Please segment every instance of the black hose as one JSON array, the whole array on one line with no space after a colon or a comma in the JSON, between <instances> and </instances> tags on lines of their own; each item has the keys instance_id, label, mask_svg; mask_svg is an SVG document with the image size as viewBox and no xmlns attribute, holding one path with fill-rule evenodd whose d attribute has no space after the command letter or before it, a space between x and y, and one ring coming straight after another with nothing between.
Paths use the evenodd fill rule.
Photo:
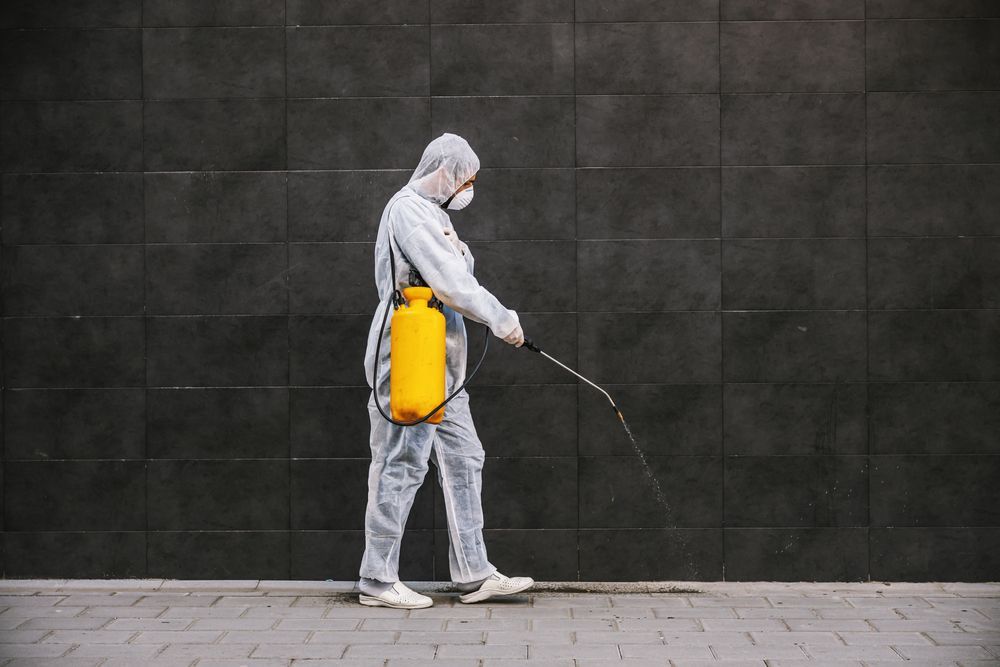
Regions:
<instances>
[{"instance_id":1,"label":"black hose","mask_svg":"<svg viewBox=\"0 0 1000 667\"><path fill-rule=\"evenodd\" d=\"M490 333L489 329L484 325L485 332L483 352L475 367L462 384L440 404L434 408L426 415L420 419L408 422L395 420L384 412L379 401L378 390L379 379L378 374L380 362L380 354L381 344L391 304L387 302L376 346L373 374L373 390L376 406L382 417L391 423L401 426L411 426L423 423L445 406L460 392L465 388L478 371L485 358L488 348Z\"/></svg>"}]
</instances>

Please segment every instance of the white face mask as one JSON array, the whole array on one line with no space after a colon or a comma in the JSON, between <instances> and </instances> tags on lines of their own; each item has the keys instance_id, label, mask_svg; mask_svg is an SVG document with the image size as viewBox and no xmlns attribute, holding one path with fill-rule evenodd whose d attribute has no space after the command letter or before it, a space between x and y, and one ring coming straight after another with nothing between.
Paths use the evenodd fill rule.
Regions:
<instances>
[{"instance_id":1,"label":"white face mask","mask_svg":"<svg viewBox=\"0 0 1000 667\"><path fill-rule=\"evenodd\" d=\"M473 186L470 187L460 192L453 197L448 204L447 209L452 210L460 210L466 207L472 200L474 196Z\"/></svg>"}]
</instances>

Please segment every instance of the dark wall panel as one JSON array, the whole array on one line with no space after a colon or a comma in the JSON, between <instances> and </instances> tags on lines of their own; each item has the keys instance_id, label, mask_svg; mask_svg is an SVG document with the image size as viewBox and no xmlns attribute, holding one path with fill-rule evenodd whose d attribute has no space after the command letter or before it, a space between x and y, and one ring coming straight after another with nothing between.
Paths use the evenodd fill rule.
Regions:
<instances>
[{"instance_id":1,"label":"dark wall panel","mask_svg":"<svg viewBox=\"0 0 1000 667\"><path fill-rule=\"evenodd\" d=\"M526 332L551 354L608 387L629 422L633 443L600 394L551 363L492 338L487 362L468 390L487 458L484 471L485 534L491 558L505 572L552 580L978 580L995 578L1000 550L1000 223L1000 12L994 0L386 0L104 0L39 0L0 7L0 436L0 551L4 576L353 579L363 551L370 429L364 355L374 305L373 244L383 204L406 182L428 141L445 131L465 135L481 159L474 204L451 217L476 256L476 277L519 315ZM400 556L405 579L447 578L447 515L433 468L417 496ZM482 327L469 325L471 359L482 350Z\"/></svg>"}]
</instances>

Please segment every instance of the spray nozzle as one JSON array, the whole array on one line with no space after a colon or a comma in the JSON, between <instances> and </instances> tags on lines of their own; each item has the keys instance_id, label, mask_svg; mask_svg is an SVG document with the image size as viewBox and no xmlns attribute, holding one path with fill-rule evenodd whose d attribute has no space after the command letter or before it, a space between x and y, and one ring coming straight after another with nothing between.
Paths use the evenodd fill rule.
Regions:
<instances>
[{"instance_id":1,"label":"spray nozzle","mask_svg":"<svg viewBox=\"0 0 1000 667\"><path fill-rule=\"evenodd\" d=\"M619 408L615 405L612 405L614 411L619 420L624 424L625 422L624 417L622 413Z\"/></svg>"}]
</instances>

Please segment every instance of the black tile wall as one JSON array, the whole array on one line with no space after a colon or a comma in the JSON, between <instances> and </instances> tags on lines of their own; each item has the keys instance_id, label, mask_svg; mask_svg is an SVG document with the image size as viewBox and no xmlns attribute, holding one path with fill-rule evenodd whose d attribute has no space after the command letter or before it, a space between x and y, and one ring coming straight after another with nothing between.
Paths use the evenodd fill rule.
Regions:
<instances>
[{"instance_id":1,"label":"black tile wall","mask_svg":"<svg viewBox=\"0 0 1000 667\"><path fill-rule=\"evenodd\" d=\"M71 172L136 171L143 167L143 120L142 103L137 101L19 101L3 100L0 104L0 168L5 172Z\"/></svg>"},{"instance_id":2,"label":"black tile wall","mask_svg":"<svg viewBox=\"0 0 1000 667\"><path fill-rule=\"evenodd\" d=\"M6 288L4 304L6 314L14 316L79 315L141 315L143 310L143 245L31 245L11 246L3 249L3 269Z\"/></svg>"},{"instance_id":3,"label":"black tile wall","mask_svg":"<svg viewBox=\"0 0 1000 667\"><path fill-rule=\"evenodd\" d=\"M973 18L1000 17L1000 9L990 0L868 0L868 17L873 18Z\"/></svg>"},{"instance_id":4,"label":"black tile wall","mask_svg":"<svg viewBox=\"0 0 1000 667\"><path fill-rule=\"evenodd\" d=\"M582 494L579 488L581 475L578 471L580 464L576 457L546 457L490 458L484 468L482 500L486 526L501 529L567 529L579 527L577 500ZM443 499L435 498L435 526L446 526ZM523 492L527 485L545 489L543 493L529 494Z\"/></svg>"},{"instance_id":5,"label":"black tile wall","mask_svg":"<svg viewBox=\"0 0 1000 667\"><path fill-rule=\"evenodd\" d=\"M146 321L140 316L109 317L105 316L84 317L76 315L67 317L39 317L7 318L4 323L4 339L3 360L4 388L36 387L41 388L143 386L145 378Z\"/></svg>"},{"instance_id":6,"label":"black tile wall","mask_svg":"<svg viewBox=\"0 0 1000 667\"><path fill-rule=\"evenodd\" d=\"M723 285L722 303L726 309L755 310L841 309L865 308L865 241L861 239L747 239L743 240L724 240L722 245Z\"/></svg>"},{"instance_id":7,"label":"black tile wall","mask_svg":"<svg viewBox=\"0 0 1000 667\"><path fill-rule=\"evenodd\" d=\"M720 259L718 242L706 240L693 241L675 240L604 240L600 241L581 241L577 244L578 266L584 302L579 305L579 311L714 310L719 308ZM607 267L623 267L620 273L607 272Z\"/></svg>"},{"instance_id":8,"label":"black tile wall","mask_svg":"<svg viewBox=\"0 0 1000 667\"><path fill-rule=\"evenodd\" d=\"M408 0L389 0L375 4L362 0L345 0L335 3L330 3L323 0L287 0L287 25L319 25L342 24L347 25L428 23L428 7L423 3L415 3Z\"/></svg>"},{"instance_id":9,"label":"black tile wall","mask_svg":"<svg viewBox=\"0 0 1000 667\"><path fill-rule=\"evenodd\" d=\"M297 170L318 169L334 169L401 168L407 166L407 155L420 154L426 141L430 112L428 100L419 98L367 98L311 99L288 99L286 106L286 141L288 153L288 168Z\"/></svg>"},{"instance_id":10,"label":"black tile wall","mask_svg":"<svg viewBox=\"0 0 1000 667\"><path fill-rule=\"evenodd\" d=\"M956 577L954 572L960 572L964 581L989 581L995 579L997 569L1000 565L1000 531L996 528L957 527L947 528L872 528L870 532L871 578L878 580L939 581Z\"/></svg>"},{"instance_id":11,"label":"black tile wall","mask_svg":"<svg viewBox=\"0 0 1000 667\"><path fill-rule=\"evenodd\" d=\"M871 380L950 381L996 381L1000 379L1000 312L995 310L945 310L873 311L870 316L869 329L869 376Z\"/></svg>"},{"instance_id":12,"label":"black tile wall","mask_svg":"<svg viewBox=\"0 0 1000 667\"><path fill-rule=\"evenodd\" d=\"M144 462L140 460L63 460L6 461L4 467L5 531L66 531L142 531L145 527L147 513Z\"/></svg>"},{"instance_id":13,"label":"black tile wall","mask_svg":"<svg viewBox=\"0 0 1000 667\"><path fill-rule=\"evenodd\" d=\"M723 535L718 529L687 528L651 529L581 530L579 538L580 552L579 578L583 581L711 580L721 578L723 569Z\"/></svg>"},{"instance_id":14,"label":"black tile wall","mask_svg":"<svg viewBox=\"0 0 1000 667\"><path fill-rule=\"evenodd\" d=\"M3 223L2 236L4 245L31 244L143 243L143 179L141 173L116 173L78 174L4 174L1 182Z\"/></svg>"},{"instance_id":15,"label":"black tile wall","mask_svg":"<svg viewBox=\"0 0 1000 667\"><path fill-rule=\"evenodd\" d=\"M1000 490L994 482L1000 472L1000 461L994 455L954 455L944 456L884 455L874 459L871 472L871 526L995 526L1000 516Z\"/></svg>"},{"instance_id":16,"label":"black tile wall","mask_svg":"<svg viewBox=\"0 0 1000 667\"><path fill-rule=\"evenodd\" d=\"M869 162L883 164L928 163L994 163L1000 160L1000 92L936 92L870 92L867 97L867 153Z\"/></svg>"},{"instance_id":17,"label":"black tile wall","mask_svg":"<svg viewBox=\"0 0 1000 667\"><path fill-rule=\"evenodd\" d=\"M723 531L727 558L726 577L734 580L769 581L864 581L868 579L869 545L867 528L817 528L734 528Z\"/></svg>"},{"instance_id":18,"label":"black tile wall","mask_svg":"<svg viewBox=\"0 0 1000 667\"><path fill-rule=\"evenodd\" d=\"M579 323L580 367L582 374L598 383L718 382L720 378L721 337L719 314L714 312L674 312L613 313L605 312L581 314Z\"/></svg>"},{"instance_id":19,"label":"black tile wall","mask_svg":"<svg viewBox=\"0 0 1000 667\"><path fill-rule=\"evenodd\" d=\"M725 493L727 501L725 516L725 526L742 527L847 527L866 526L868 519L868 465L866 456L789 455L785 456L732 456L726 463Z\"/></svg>"},{"instance_id":20,"label":"black tile wall","mask_svg":"<svg viewBox=\"0 0 1000 667\"><path fill-rule=\"evenodd\" d=\"M581 23L576 30L576 93L584 94L712 93L718 90L719 63L718 26L712 23L633 23Z\"/></svg>"},{"instance_id":21,"label":"black tile wall","mask_svg":"<svg viewBox=\"0 0 1000 667\"><path fill-rule=\"evenodd\" d=\"M196 577L208 579L235 579L242 572L258 572L264 575L284 577L289 568L290 554L290 533L286 531L259 531L251 530L229 531L213 531L209 530L185 531L160 530L148 532L146 549L148 566L151 570L164 573L163 577L180 578Z\"/></svg>"},{"instance_id":22,"label":"black tile wall","mask_svg":"<svg viewBox=\"0 0 1000 667\"><path fill-rule=\"evenodd\" d=\"M145 169L152 171L232 170L263 170L284 169L286 165L285 104L281 99L227 99L151 100L143 104L143 148Z\"/></svg>"},{"instance_id":23,"label":"black tile wall","mask_svg":"<svg viewBox=\"0 0 1000 667\"><path fill-rule=\"evenodd\" d=\"M55 572L63 572L67 578L142 578L146 570L147 538L155 534L142 531L89 531L85 529L74 531L9 531L4 534L5 576L9 578L25 578L46 577ZM71 553L74 557L66 558Z\"/></svg>"},{"instance_id":24,"label":"black tile wall","mask_svg":"<svg viewBox=\"0 0 1000 667\"><path fill-rule=\"evenodd\" d=\"M722 374L726 381L745 382L818 382L864 380L866 376L866 320L864 311L736 311L723 313L723 345L726 351Z\"/></svg>"},{"instance_id":25,"label":"black tile wall","mask_svg":"<svg viewBox=\"0 0 1000 667\"><path fill-rule=\"evenodd\" d=\"M41 0L33 3L7 3L0 10L0 25L4 28L61 27L137 27L141 25L141 0L111 0L102 3L68 2L64 0Z\"/></svg>"},{"instance_id":26,"label":"black tile wall","mask_svg":"<svg viewBox=\"0 0 1000 667\"><path fill-rule=\"evenodd\" d=\"M142 22L144 26L230 26L253 25L283 25L285 3L280 0L221 0L208 5L197 0L142 0Z\"/></svg>"},{"instance_id":27,"label":"black tile wall","mask_svg":"<svg viewBox=\"0 0 1000 667\"><path fill-rule=\"evenodd\" d=\"M722 92L815 92L860 91L865 89L864 63L865 25L863 21L770 21L723 23L721 30Z\"/></svg>"},{"instance_id":28,"label":"black tile wall","mask_svg":"<svg viewBox=\"0 0 1000 667\"><path fill-rule=\"evenodd\" d=\"M152 244L147 247L145 260L147 312L154 315L187 314L270 314L287 312L290 295L283 283L287 251L284 244Z\"/></svg>"},{"instance_id":29,"label":"black tile wall","mask_svg":"<svg viewBox=\"0 0 1000 667\"><path fill-rule=\"evenodd\" d=\"M7 458L13 460L99 459L103 458L142 459L145 450L147 414L145 390L141 387L83 389L10 389L5 393L3 409L4 424L3 441ZM201 429L212 430L213 424L187 424L195 438ZM184 425L169 424L169 432L176 434L184 429Z\"/></svg>"},{"instance_id":30,"label":"black tile wall","mask_svg":"<svg viewBox=\"0 0 1000 667\"><path fill-rule=\"evenodd\" d=\"M578 169L576 173L576 229L578 239L705 239L717 236L720 214L718 203L720 184L719 170L715 168L643 168Z\"/></svg>"},{"instance_id":31,"label":"black tile wall","mask_svg":"<svg viewBox=\"0 0 1000 667\"><path fill-rule=\"evenodd\" d=\"M594 95L578 97L576 103L576 162L581 167L633 166L638 167L709 165L717 163L719 150L719 99L717 95Z\"/></svg>"},{"instance_id":32,"label":"black tile wall","mask_svg":"<svg viewBox=\"0 0 1000 667\"><path fill-rule=\"evenodd\" d=\"M1000 307L1000 238L884 238L871 240L869 244L869 299L872 307L884 309L915 308L940 309L995 309Z\"/></svg>"},{"instance_id":33,"label":"black tile wall","mask_svg":"<svg viewBox=\"0 0 1000 667\"><path fill-rule=\"evenodd\" d=\"M573 93L573 25L564 23L534 23L521 25L458 25L437 27L431 35L431 94L436 95L523 95L568 94ZM530 70L531 76L523 75Z\"/></svg>"},{"instance_id":34,"label":"black tile wall","mask_svg":"<svg viewBox=\"0 0 1000 667\"><path fill-rule=\"evenodd\" d=\"M285 88L284 38L281 28L199 28L147 29L143 31L143 94L147 99L236 98L274 97L283 95Z\"/></svg>"},{"instance_id":35,"label":"black tile wall","mask_svg":"<svg viewBox=\"0 0 1000 667\"><path fill-rule=\"evenodd\" d=\"M769 0L765 2L758 0L721 0L721 19L734 21L739 20L767 21L841 19L865 19L865 0Z\"/></svg>"},{"instance_id":36,"label":"black tile wall","mask_svg":"<svg viewBox=\"0 0 1000 667\"><path fill-rule=\"evenodd\" d=\"M572 385L540 385L509 385L477 386L470 396L471 408L476 419L476 428L487 455L491 457L573 457L577 455L578 431L578 388ZM533 429L523 429L524 422L534 424ZM508 408L513 405L519 406L515 412Z\"/></svg>"},{"instance_id":37,"label":"black tile wall","mask_svg":"<svg viewBox=\"0 0 1000 667\"><path fill-rule=\"evenodd\" d=\"M276 316L162 316L146 318L146 382L153 386L237 386L274 385L287 382L289 367L288 345L290 324L288 318Z\"/></svg>"},{"instance_id":38,"label":"black tile wall","mask_svg":"<svg viewBox=\"0 0 1000 667\"><path fill-rule=\"evenodd\" d=\"M234 460L150 459L147 464L146 493L148 497L147 521L149 530L279 530L287 528L289 517L289 468L287 460Z\"/></svg>"},{"instance_id":39,"label":"black tile wall","mask_svg":"<svg viewBox=\"0 0 1000 667\"><path fill-rule=\"evenodd\" d=\"M576 21L581 22L626 21L715 21L718 17L718 0L624 0L613 3L607 3L600 0L576 0Z\"/></svg>"},{"instance_id":40,"label":"black tile wall","mask_svg":"<svg viewBox=\"0 0 1000 667\"><path fill-rule=\"evenodd\" d=\"M727 165L798 165L817 164L834 165L863 163L865 152L865 95L858 93L789 93L722 95L722 162Z\"/></svg>"},{"instance_id":41,"label":"black tile wall","mask_svg":"<svg viewBox=\"0 0 1000 667\"><path fill-rule=\"evenodd\" d=\"M152 172L145 174L143 183L146 242L153 243L281 243L285 241L287 220L286 203L286 175L282 172Z\"/></svg>"},{"instance_id":42,"label":"black tile wall","mask_svg":"<svg viewBox=\"0 0 1000 667\"><path fill-rule=\"evenodd\" d=\"M995 212L1000 206L1000 165L884 165L868 167L868 227L870 236L995 236L998 229Z\"/></svg>"},{"instance_id":43,"label":"black tile wall","mask_svg":"<svg viewBox=\"0 0 1000 667\"><path fill-rule=\"evenodd\" d=\"M490 0L431 0L429 4L431 21L441 24L460 23L516 23L572 21L574 16L574 0L512 0L502 3L497 3Z\"/></svg>"},{"instance_id":44,"label":"black tile wall","mask_svg":"<svg viewBox=\"0 0 1000 667\"><path fill-rule=\"evenodd\" d=\"M300 171L288 172L286 182L276 197L282 213L275 214L277 220L282 221L287 205L287 233L289 242L360 241L375 242L377 228L370 224L371 218L379 218L387 200L397 189L399 179L408 177L410 170L356 170L352 171ZM284 226L279 224L278 232L284 234Z\"/></svg>"},{"instance_id":45,"label":"black tile wall","mask_svg":"<svg viewBox=\"0 0 1000 667\"><path fill-rule=\"evenodd\" d=\"M725 386L723 397L726 407L724 421L726 453L737 456L868 454L867 392L865 383L808 384L730 383Z\"/></svg>"},{"instance_id":46,"label":"black tile wall","mask_svg":"<svg viewBox=\"0 0 1000 667\"><path fill-rule=\"evenodd\" d=\"M219 459L242 458L283 458L288 456L288 432L289 404L288 389L284 387L272 388L256 388L148 389L146 406L149 429L146 441L146 451L150 459Z\"/></svg>"},{"instance_id":47,"label":"black tile wall","mask_svg":"<svg viewBox=\"0 0 1000 667\"><path fill-rule=\"evenodd\" d=\"M729 167L722 169L722 232L725 237L772 237L779 238L840 237L864 237L866 204L865 193L865 171L863 166L830 167L813 166L809 167Z\"/></svg>"},{"instance_id":48,"label":"black tile wall","mask_svg":"<svg viewBox=\"0 0 1000 667\"><path fill-rule=\"evenodd\" d=\"M300 27L287 29L287 94L294 97L387 96L427 95L429 66L427 30L418 26L358 26L354 27ZM407 63L406 67L399 67L401 62Z\"/></svg>"},{"instance_id":49,"label":"black tile wall","mask_svg":"<svg viewBox=\"0 0 1000 667\"><path fill-rule=\"evenodd\" d=\"M371 264L374 253L374 243L329 243L323 244L297 243L288 245L288 307L290 312L306 314L313 313L354 313L365 312L370 304L372 278L363 271ZM265 276L267 283L282 286L283 269L279 269L270 276Z\"/></svg>"},{"instance_id":50,"label":"black tile wall","mask_svg":"<svg viewBox=\"0 0 1000 667\"><path fill-rule=\"evenodd\" d=\"M994 0L429 0L218 0L110 0L99 3L41 0L0 6L0 443L0 566L6 577L355 578L361 557L370 451L364 352L376 296L371 266L376 224L386 200L407 180L428 140L446 130L466 136L482 160L475 204L451 217L476 256L476 277L521 317L526 333L550 353L608 388L637 439L631 442L602 395L551 363L492 339L487 362L468 390L486 455L483 495L490 558L506 572L559 580L984 580L1000 570L1000 345L1000 10ZM448 579L446 516L433 465L415 499L400 560L403 579ZM483 326L469 325L471 360L483 349Z\"/></svg>"},{"instance_id":51,"label":"black tile wall","mask_svg":"<svg viewBox=\"0 0 1000 667\"><path fill-rule=\"evenodd\" d=\"M877 90L994 90L1000 87L1000 69L994 66L1000 59L1000 21L966 20L943 21L929 20L925 21L871 21L868 26L869 39L866 60L868 68L868 81L870 88Z\"/></svg>"},{"instance_id":52,"label":"black tile wall","mask_svg":"<svg viewBox=\"0 0 1000 667\"><path fill-rule=\"evenodd\" d=\"M0 99L44 100L61 99L123 99L139 97L143 78L138 51L141 47L138 30L93 30L49 29L45 30L5 30L0 55L5 65L0 76Z\"/></svg>"},{"instance_id":53,"label":"black tile wall","mask_svg":"<svg viewBox=\"0 0 1000 667\"><path fill-rule=\"evenodd\" d=\"M723 490L720 484L722 461L718 456L648 456L650 478L636 456L587 456L580 458L580 527L608 529L627 528L663 528L720 527Z\"/></svg>"},{"instance_id":54,"label":"black tile wall","mask_svg":"<svg viewBox=\"0 0 1000 667\"><path fill-rule=\"evenodd\" d=\"M890 383L874 382L869 387L870 433L870 445L872 454L933 454L937 455L1000 454L1000 384L987 382L963 383L928 383L910 382Z\"/></svg>"}]
</instances>

